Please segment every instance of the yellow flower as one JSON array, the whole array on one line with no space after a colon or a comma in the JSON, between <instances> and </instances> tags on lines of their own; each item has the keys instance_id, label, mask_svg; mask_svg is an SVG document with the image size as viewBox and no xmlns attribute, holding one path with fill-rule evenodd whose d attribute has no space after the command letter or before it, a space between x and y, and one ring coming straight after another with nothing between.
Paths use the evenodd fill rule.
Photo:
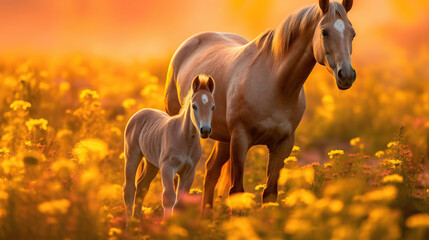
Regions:
<instances>
[{"instance_id":1,"label":"yellow flower","mask_svg":"<svg viewBox=\"0 0 429 240\"><path fill-rule=\"evenodd\" d=\"M125 99L122 103L122 106L126 109L128 109L134 107L136 104L136 100L131 98L129 98Z\"/></svg>"},{"instance_id":2,"label":"yellow flower","mask_svg":"<svg viewBox=\"0 0 429 240\"><path fill-rule=\"evenodd\" d=\"M422 214L417 214L413 215L406 220L406 226L409 228L416 228L423 227L428 228L429 226L429 214L425 213L420 213Z\"/></svg>"},{"instance_id":3,"label":"yellow flower","mask_svg":"<svg viewBox=\"0 0 429 240\"><path fill-rule=\"evenodd\" d=\"M227 203L227 206L232 209L241 210L250 209L254 207L256 203L254 202L255 195L250 193L236 193L234 194L229 196L229 197L226 203Z\"/></svg>"},{"instance_id":4,"label":"yellow flower","mask_svg":"<svg viewBox=\"0 0 429 240\"><path fill-rule=\"evenodd\" d=\"M379 207L377 208L373 208L370 212L367 219L362 223L358 233L359 233L357 239L399 239L401 235L401 230L398 224L398 214L390 209L385 207Z\"/></svg>"},{"instance_id":5,"label":"yellow flower","mask_svg":"<svg viewBox=\"0 0 429 240\"><path fill-rule=\"evenodd\" d=\"M375 154L376 157L379 158L380 158L385 155L385 152L383 151L377 151Z\"/></svg>"},{"instance_id":6,"label":"yellow flower","mask_svg":"<svg viewBox=\"0 0 429 240\"><path fill-rule=\"evenodd\" d=\"M266 203L263 203L262 206L264 208L274 208L279 207L279 204L276 202L270 202Z\"/></svg>"},{"instance_id":7,"label":"yellow flower","mask_svg":"<svg viewBox=\"0 0 429 240\"><path fill-rule=\"evenodd\" d=\"M255 231L249 219L245 217L240 217L238 218L233 218L229 221L225 221L222 225L222 229L226 232L226 239L229 240L237 240L242 239L255 240L259 240L261 239Z\"/></svg>"},{"instance_id":8,"label":"yellow flower","mask_svg":"<svg viewBox=\"0 0 429 240\"><path fill-rule=\"evenodd\" d=\"M122 230L119 228L110 228L109 231L109 236L119 235L122 234Z\"/></svg>"},{"instance_id":9,"label":"yellow flower","mask_svg":"<svg viewBox=\"0 0 429 240\"><path fill-rule=\"evenodd\" d=\"M342 150L331 150L328 154L331 159L332 159L337 156L343 155L344 153L344 151Z\"/></svg>"},{"instance_id":10,"label":"yellow flower","mask_svg":"<svg viewBox=\"0 0 429 240\"><path fill-rule=\"evenodd\" d=\"M325 198L321 198L323 199L316 200L312 205L313 207L317 209L324 210L326 209L332 212L340 212L343 208L344 204L342 201L335 199Z\"/></svg>"},{"instance_id":11,"label":"yellow flower","mask_svg":"<svg viewBox=\"0 0 429 240\"><path fill-rule=\"evenodd\" d=\"M360 195L354 197L354 200L364 202L368 202L387 201L391 201L395 199L397 195L397 189L394 185L389 185L384 187L376 189L372 191L368 192L362 196L358 196Z\"/></svg>"},{"instance_id":12,"label":"yellow flower","mask_svg":"<svg viewBox=\"0 0 429 240\"><path fill-rule=\"evenodd\" d=\"M255 186L255 189L256 191L265 189L266 188L266 184L257 184L259 185Z\"/></svg>"},{"instance_id":13,"label":"yellow flower","mask_svg":"<svg viewBox=\"0 0 429 240\"><path fill-rule=\"evenodd\" d=\"M299 203L302 203L306 205L313 204L316 199L313 193L305 189L295 189L297 190L292 190L287 196L286 198L281 201L286 205L286 206L291 207Z\"/></svg>"},{"instance_id":14,"label":"yellow flower","mask_svg":"<svg viewBox=\"0 0 429 240\"><path fill-rule=\"evenodd\" d=\"M79 97L81 102L91 102L99 99L99 96L97 92L96 91L88 90L90 89L85 89L80 93L80 97Z\"/></svg>"},{"instance_id":15,"label":"yellow flower","mask_svg":"<svg viewBox=\"0 0 429 240\"><path fill-rule=\"evenodd\" d=\"M329 207L332 212L340 212L343 208L344 205L342 201L338 200L331 200L330 203Z\"/></svg>"},{"instance_id":16,"label":"yellow flower","mask_svg":"<svg viewBox=\"0 0 429 240\"><path fill-rule=\"evenodd\" d=\"M99 139L85 139L80 141L80 142L76 144L73 150L73 153L77 156L79 163L83 164L90 163L96 163L102 160L107 156L108 152L108 148L107 144L103 141Z\"/></svg>"},{"instance_id":17,"label":"yellow flower","mask_svg":"<svg viewBox=\"0 0 429 240\"><path fill-rule=\"evenodd\" d=\"M31 107L31 103L21 100L16 100L10 104L10 108L14 110L15 111L17 111L19 109L26 110L26 109Z\"/></svg>"},{"instance_id":18,"label":"yellow flower","mask_svg":"<svg viewBox=\"0 0 429 240\"><path fill-rule=\"evenodd\" d=\"M299 152L300 151L300 147L299 147L295 145L294 144L292 151L292 152L296 153L294 152Z\"/></svg>"},{"instance_id":19,"label":"yellow flower","mask_svg":"<svg viewBox=\"0 0 429 240\"><path fill-rule=\"evenodd\" d=\"M189 192L191 193L189 194L201 194L202 192L202 190L198 188L191 188Z\"/></svg>"},{"instance_id":20,"label":"yellow flower","mask_svg":"<svg viewBox=\"0 0 429 240\"><path fill-rule=\"evenodd\" d=\"M291 156L289 157L284 160L284 162L285 164L289 162L297 162L297 158L295 156Z\"/></svg>"},{"instance_id":21,"label":"yellow flower","mask_svg":"<svg viewBox=\"0 0 429 240\"><path fill-rule=\"evenodd\" d=\"M122 135L122 133L120 129L116 127L112 127L110 130L113 135L120 136Z\"/></svg>"},{"instance_id":22,"label":"yellow flower","mask_svg":"<svg viewBox=\"0 0 429 240\"><path fill-rule=\"evenodd\" d=\"M70 88L70 83L68 82L62 82L61 84L60 82L59 88L60 92L64 93L68 91Z\"/></svg>"},{"instance_id":23,"label":"yellow flower","mask_svg":"<svg viewBox=\"0 0 429 240\"><path fill-rule=\"evenodd\" d=\"M312 224L306 220L305 219L301 219L292 217L286 222L285 228L285 232L291 234L298 234L304 232L308 232L312 229L314 228Z\"/></svg>"},{"instance_id":24,"label":"yellow flower","mask_svg":"<svg viewBox=\"0 0 429 240\"><path fill-rule=\"evenodd\" d=\"M9 155L10 151L9 149L5 147L1 147L0 150L0 157L7 158Z\"/></svg>"},{"instance_id":25,"label":"yellow flower","mask_svg":"<svg viewBox=\"0 0 429 240\"><path fill-rule=\"evenodd\" d=\"M60 139L72 136L73 134L74 133L70 130L66 129L62 129L58 131L56 135L56 138L59 139Z\"/></svg>"},{"instance_id":26,"label":"yellow flower","mask_svg":"<svg viewBox=\"0 0 429 240\"><path fill-rule=\"evenodd\" d=\"M389 142L387 145L387 148L392 148L398 145L399 143L399 141L391 141L393 142Z\"/></svg>"},{"instance_id":27,"label":"yellow flower","mask_svg":"<svg viewBox=\"0 0 429 240\"><path fill-rule=\"evenodd\" d=\"M146 207L142 206L142 210L143 214L147 215L153 213L153 212L152 208L148 207Z\"/></svg>"},{"instance_id":28,"label":"yellow flower","mask_svg":"<svg viewBox=\"0 0 429 240\"><path fill-rule=\"evenodd\" d=\"M159 90L159 88L158 84L151 84L147 85L142 91L141 89L140 95L144 97L146 97L150 95Z\"/></svg>"},{"instance_id":29,"label":"yellow flower","mask_svg":"<svg viewBox=\"0 0 429 240\"><path fill-rule=\"evenodd\" d=\"M44 202L38 205L38 209L41 213L53 215L58 213L63 214L67 213L70 206L71 205L69 200L65 199L58 199L60 200L56 200L48 201Z\"/></svg>"},{"instance_id":30,"label":"yellow flower","mask_svg":"<svg viewBox=\"0 0 429 240\"><path fill-rule=\"evenodd\" d=\"M401 164L402 162L401 160L391 159L385 159L384 161L388 163L389 164L391 164L393 168L395 168Z\"/></svg>"},{"instance_id":31,"label":"yellow flower","mask_svg":"<svg viewBox=\"0 0 429 240\"><path fill-rule=\"evenodd\" d=\"M298 169L292 169L282 168L280 172L280 175L278 180L278 184L280 185L284 185L289 181L297 183L307 182L306 183L312 184L314 180L314 169L311 167L306 166Z\"/></svg>"},{"instance_id":32,"label":"yellow flower","mask_svg":"<svg viewBox=\"0 0 429 240\"><path fill-rule=\"evenodd\" d=\"M390 183L388 182L395 183L402 183L403 181L403 177L397 174L393 174L391 175L385 176L382 180L383 183Z\"/></svg>"},{"instance_id":33,"label":"yellow flower","mask_svg":"<svg viewBox=\"0 0 429 240\"><path fill-rule=\"evenodd\" d=\"M328 168L332 167L332 163L328 163L330 162L326 163L322 166L324 166L324 168Z\"/></svg>"},{"instance_id":34,"label":"yellow flower","mask_svg":"<svg viewBox=\"0 0 429 240\"><path fill-rule=\"evenodd\" d=\"M47 126L48 122L46 119L42 118L38 119L34 119L30 118L29 120L25 122L26 125L28 130L31 131L37 127L42 130L47 130Z\"/></svg>"},{"instance_id":35,"label":"yellow flower","mask_svg":"<svg viewBox=\"0 0 429 240\"><path fill-rule=\"evenodd\" d=\"M350 140L350 145L353 146L357 146L357 144L361 141L360 137L357 137Z\"/></svg>"},{"instance_id":36,"label":"yellow flower","mask_svg":"<svg viewBox=\"0 0 429 240\"><path fill-rule=\"evenodd\" d=\"M175 224L168 227L168 234L172 236L179 236L185 238L189 236L188 231L184 228L178 225Z\"/></svg>"},{"instance_id":37,"label":"yellow flower","mask_svg":"<svg viewBox=\"0 0 429 240\"><path fill-rule=\"evenodd\" d=\"M44 82L40 82L39 85L39 89L47 91L50 89L50 85L49 84Z\"/></svg>"},{"instance_id":38,"label":"yellow flower","mask_svg":"<svg viewBox=\"0 0 429 240\"><path fill-rule=\"evenodd\" d=\"M9 198L9 194L7 192L0 189L0 200L7 200Z\"/></svg>"},{"instance_id":39,"label":"yellow flower","mask_svg":"<svg viewBox=\"0 0 429 240\"><path fill-rule=\"evenodd\" d=\"M101 187L97 194L99 199L106 200L113 200L121 197L122 189L122 188L120 185L116 184L107 184L109 185L105 185L101 186Z\"/></svg>"}]
</instances>

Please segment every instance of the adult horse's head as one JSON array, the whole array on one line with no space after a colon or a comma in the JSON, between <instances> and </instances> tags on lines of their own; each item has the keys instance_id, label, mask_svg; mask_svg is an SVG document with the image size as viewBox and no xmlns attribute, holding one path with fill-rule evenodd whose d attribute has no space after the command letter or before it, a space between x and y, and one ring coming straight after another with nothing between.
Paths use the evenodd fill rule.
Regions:
<instances>
[{"instance_id":1,"label":"adult horse's head","mask_svg":"<svg viewBox=\"0 0 429 240\"><path fill-rule=\"evenodd\" d=\"M356 78L356 73L351 65L352 41L355 36L355 32L347 16L347 12L351 9L354 0L343 0L341 4L334 2L330 3L329 0L319 0L319 6L323 14L323 15L315 31L313 39L313 48L314 56L317 62L322 65L325 65L330 72L335 76L336 84L340 90L345 90L351 87Z\"/></svg>"},{"instance_id":2,"label":"adult horse's head","mask_svg":"<svg viewBox=\"0 0 429 240\"><path fill-rule=\"evenodd\" d=\"M192 82L192 95L191 102L192 106L191 111L191 118L193 123L198 130L201 138L208 138L212 132L211 125L212 117L215 106L213 95L215 84L213 79L211 76L200 74L195 77Z\"/></svg>"}]
</instances>

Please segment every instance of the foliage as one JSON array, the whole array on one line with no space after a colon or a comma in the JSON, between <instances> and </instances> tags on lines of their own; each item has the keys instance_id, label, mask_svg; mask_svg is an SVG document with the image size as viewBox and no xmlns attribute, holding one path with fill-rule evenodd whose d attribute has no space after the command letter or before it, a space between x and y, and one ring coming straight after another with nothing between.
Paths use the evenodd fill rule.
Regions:
<instances>
[{"instance_id":1,"label":"foliage","mask_svg":"<svg viewBox=\"0 0 429 240\"><path fill-rule=\"evenodd\" d=\"M256 239L428 239L429 204L428 181L423 159L429 125L429 83L417 80L426 76L425 65L413 63L404 67L413 68L416 75L393 76L370 66L357 70L363 74L349 93L335 97L334 86L330 86L317 69L309 81L314 87L307 86L309 107L297 135L297 145L281 170L278 203L260 204L264 187L267 149L258 145L252 148L246 161L245 186L247 193L236 195L228 199L217 196L212 214L200 218L200 206L203 182L204 162L200 162L191 194L186 200L187 204L173 218L163 221L160 195L162 191L159 176L155 179L144 202L142 224L134 223L126 230L122 194L123 172L123 130L128 119L139 109L146 107L163 109L163 90L162 81L138 64L123 65L96 58L85 59L77 55L58 62L12 60L0 63L0 111L2 115L0 119L0 239ZM208 158L213 142L203 140L204 160ZM408 79L406 88L398 79ZM409 102L420 102L411 107Z\"/></svg>"}]
</instances>

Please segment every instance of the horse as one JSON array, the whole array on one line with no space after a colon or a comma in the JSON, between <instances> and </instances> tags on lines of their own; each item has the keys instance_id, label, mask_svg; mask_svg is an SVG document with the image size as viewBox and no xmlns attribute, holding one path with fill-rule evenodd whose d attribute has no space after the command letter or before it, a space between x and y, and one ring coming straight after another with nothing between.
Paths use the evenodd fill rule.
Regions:
<instances>
[{"instance_id":1,"label":"horse","mask_svg":"<svg viewBox=\"0 0 429 240\"><path fill-rule=\"evenodd\" d=\"M213 78L207 75L199 74L192 80L192 91L189 91L186 103L178 115L171 117L163 111L152 109L142 109L132 116L126 126L124 139L125 145L124 150L125 162L124 173L125 177L124 190L124 196L127 224L131 218L140 219L142 208L142 203L152 181L160 170L163 189L162 200L164 211L164 219L172 215L174 207L179 205L184 195L188 194L194 179L196 166L202 155L202 149L198 135L202 138L208 138L211 133L211 120L215 105L213 95L215 84ZM176 172L179 176L179 182L177 188L177 201L174 180ZM141 161L142 164L137 183L137 189L135 185L137 169ZM142 162L143 156L146 160Z\"/></svg>"},{"instance_id":2,"label":"horse","mask_svg":"<svg viewBox=\"0 0 429 240\"><path fill-rule=\"evenodd\" d=\"M305 95L303 85L317 63L326 66L328 72L334 75L337 87L341 90L349 89L356 78L356 73L351 64L352 44L355 34L353 27L347 16L353 4L353 0L344 0L340 3L327 0L320 0L318 4L304 8L291 15L277 27L262 34L250 42L240 36L230 33L205 32L194 35L185 41L173 55L168 70L164 98L166 112L171 115L177 114L184 102L186 92L190 86L190 77L197 72L205 72L215 78L217 88L214 98L217 104L212 123L213 132L210 138L215 140L215 145L206 163L206 170L204 180L202 210L212 208L214 190L223 165L230 159L231 167L231 186L228 194L244 192L243 183L244 164L248 150L254 145L267 145L269 152L269 157L266 174L268 179L262 197L263 203L277 202L277 183L280 171L284 164L283 160L290 155L295 139L295 131L302 118L306 105Z\"/></svg>"}]
</instances>

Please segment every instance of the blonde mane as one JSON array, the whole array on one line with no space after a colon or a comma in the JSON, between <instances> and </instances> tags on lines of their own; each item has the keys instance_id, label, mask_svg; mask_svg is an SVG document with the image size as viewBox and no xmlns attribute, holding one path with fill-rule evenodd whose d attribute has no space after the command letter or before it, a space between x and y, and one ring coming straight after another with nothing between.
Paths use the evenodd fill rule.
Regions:
<instances>
[{"instance_id":1,"label":"blonde mane","mask_svg":"<svg viewBox=\"0 0 429 240\"><path fill-rule=\"evenodd\" d=\"M260 48L259 54L272 55L282 58L285 53L287 53L301 31L306 29L309 27L315 27L323 16L322 12L318 5L314 5L302 9L286 18L286 20L276 28L270 30L258 36L255 40L256 45ZM337 15L344 16L347 14L343 6L337 2L331 2L329 9L325 16L334 17Z\"/></svg>"}]
</instances>

